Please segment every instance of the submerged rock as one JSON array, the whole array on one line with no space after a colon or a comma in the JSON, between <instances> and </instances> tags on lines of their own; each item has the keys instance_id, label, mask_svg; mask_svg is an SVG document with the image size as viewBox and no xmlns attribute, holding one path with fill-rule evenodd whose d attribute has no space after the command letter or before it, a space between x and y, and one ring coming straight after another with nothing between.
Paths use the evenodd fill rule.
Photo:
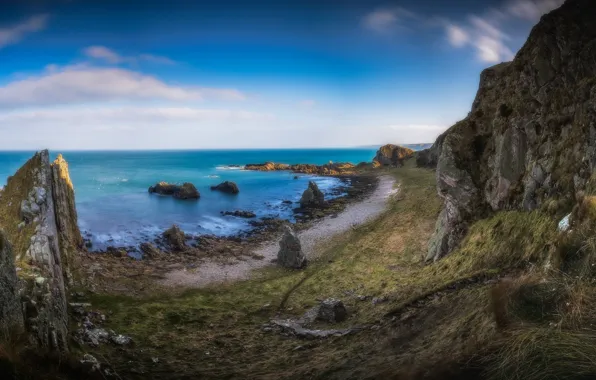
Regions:
<instances>
[{"instance_id":1,"label":"submerged rock","mask_svg":"<svg viewBox=\"0 0 596 380\"><path fill-rule=\"evenodd\" d=\"M173 251L182 251L187 248L185 240L185 235L183 231L176 225L174 225L163 233L163 237L164 237L167 243Z\"/></svg>"},{"instance_id":2,"label":"submerged rock","mask_svg":"<svg viewBox=\"0 0 596 380\"><path fill-rule=\"evenodd\" d=\"M307 264L307 260L302 250L300 242L298 238L289 225L284 225L283 230L284 232L279 244L280 246L277 257L277 261L278 265L288 268L299 269L304 268Z\"/></svg>"},{"instance_id":3,"label":"submerged rock","mask_svg":"<svg viewBox=\"0 0 596 380\"><path fill-rule=\"evenodd\" d=\"M148 193L156 193L162 195L170 195L175 198L184 200L193 199L200 199L200 194L194 185L194 184L187 182L182 185L171 184L166 182L160 182L155 185L148 188Z\"/></svg>"},{"instance_id":4,"label":"submerged rock","mask_svg":"<svg viewBox=\"0 0 596 380\"><path fill-rule=\"evenodd\" d=\"M221 192L229 194L237 194L239 193L239 189L236 183L230 181L226 181L222 183L219 183L221 184L215 186L211 186L211 190L221 191Z\"/></svg>"},{"instance_id":5,"label":"submerged rock","mask_svg":"<svg viewBox=\"0 0 596 380\"><path fill-rule=\"evenodd\" d=\"M249 211L235 210L237 211L229 212L231 211L222 212L223 215L233 216L237 217L246 218L255 218L256 216L257 215L253 212Z\"/></svg>"},{"instance_id":6,"label":"submerged rock","mask_svg":"<svg viewBox=\"0 0 596 380\"><path fill-rule=\"evenodd\" d=\"M308 188L304 192L300 200L300 204L302 208L315 207L319 207L325 205L324 194L320 190L317 185L314 181L310 181Z\"/></svg>"}]
</instances>

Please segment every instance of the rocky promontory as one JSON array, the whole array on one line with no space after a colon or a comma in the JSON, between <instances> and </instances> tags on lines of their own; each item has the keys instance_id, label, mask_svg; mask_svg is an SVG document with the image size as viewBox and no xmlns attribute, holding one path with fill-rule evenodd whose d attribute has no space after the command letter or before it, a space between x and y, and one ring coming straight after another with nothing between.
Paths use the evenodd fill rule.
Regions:
<instances>
[{"instance_id":1,"label":"rocky promontory","mask_svg":"<svg viewBox=\"0 0 596 380\"><path fill-rule=\"evenodd\" d=\"M356 166L350 163L336 163L330 162L324 165L304 164L295 164L291 165L269 162L261 164L249 164L244 167L245 170L265 171L289 171L295 173L322 175L337 175L353 173Z\"/></svg>"},{"instance_id":2,"label":"rocky promontory","mask_svg":"<svg viewBox=\"0 0 596 380\"><path fill-rule=\"evenodd\" d=\"M411 149L397 145L388 144L379 148L373 161L373 163L378 163L374 166L388 166L399 167L403 166L404 161L414 156L415 152Z\"/></svg>"},{"instance_id":3,"label":"rocky promontory","mask_svg":"<svg viewBox=\"0 0 596 380\"><path fill-rule=\"evenodd\" d=\"M568 0L558 9L542 17L513 61L499 64L484 70L481 75L479 88L471 110L467 117L453 126L437 140L432 148L417 155L417 160L422 167L436 163L438 192L444 203L426 259L435 260L451 252L458 246L470 223L488 214L501 210L532 210L547 206L550 212L557 213L569 211L577 193L585 190L588 183L593 179L596 168L596 60L596 24L593 19L596 12L596 2L589 0Z\"/></svg>"}]
</instances>

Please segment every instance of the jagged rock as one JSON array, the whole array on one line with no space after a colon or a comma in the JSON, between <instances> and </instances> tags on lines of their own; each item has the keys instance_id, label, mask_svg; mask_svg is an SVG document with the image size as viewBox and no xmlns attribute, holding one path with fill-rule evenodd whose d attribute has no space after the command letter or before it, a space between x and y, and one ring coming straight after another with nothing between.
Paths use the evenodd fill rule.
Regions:
<instances>
[{"instance_id":1,"label":"jagged rock","mask_svg":"<svg viewBox=\"0 0 596 380\"><path fill-rule=\"evenodd\" d=\"M227 215L232 216L244 218L255 218L256 216L257 215L253 212L249 211L235 210L237 211L229 212L231 211L222 212L223 215Z\"/></svg>"},{"instance_id":2,"label":"jagged rock","mask_svg":"<svg viewBox=\"0 0 596 380\"><path fill-rule=\"evenodd\" d=\"M245 166L245 170L268 171L283 171L288 170L297 173L325 175L335 175L351 173L356 166L351 163L336 163L330 162L324 165L304 164L297 164L291 165L268 162L263 164L249 164ZM294 179L298 178L296 175Z\"/></svg>"},{"instance_id":3,"label":"jagged rock","mask_svg":"<svg viewBox=\"0 0 596 380\"><path fill-rule=\"evenodd\" d=\"M314 181L310 181L308 188L304 192L300 200L300 204L302 208L317 207L323 206L325 204L324 195L320 190L317 185Z\"/></svg>"},{"instance_id":4,"label":"jagged rock","mask_svg":"<svg viewBox=\"0 0 596 380\"><path fill-rule=\"evenodd\" d=\"M185 240L185 233L176 225L174 225L163 233L163 237L164 237L167 243L173 251L183 251L187 248Z\"/></svg>"},{"instance_id":5,"label":"jagged rock","mask_svg":"<svg viewBox=\"0 0 596 380\"><path fill-rule=\"evenodd\" d=\"M14 255L11 244L7 240L4 232L0 230L0 336L9 336L16 333L17 334L23 330L24 324L20 299L18 293L18 280L14 260Z\"/></svg>"},{"instance_id":6,"label":"jagged rock","mask_svg":"<svg viewBox=\"0 0 596 380\"><path fill-rule=\"evenodd\" d=\"M283 235L279 243L280 247L277 257L277 264L287 268L301 269L307 265L307 260L302 250L300 242L296 235L288 225L283 226Z\"/></svg>"},{"instance_id":7,"label":"jagged rock","mask_svg":"<svg viewBox=\"0 0 596 380\"><path fill-rule=\"evenodd\" d=\"M211 186L211 190L215 190L220 191L224 193L231 194L237 194L239 193L239 189L236 183L230 181L226 181L222 183L219 183L221 184L215 186Z\"/></svg>"},{"instance_id":8,"label":"jagged rock","mask_svg":"<svg viewBox=\"0 0 596 380\"><path fill-rule=\"evenodd\" d=\"M335 322L340 322L346 319L347 315L347 311L342 301L337 299L329 298L322 301L318 307L317 319L322 321L334 323Z\"/></svg>"},{"instance_id":9,"label":"jagged rock","mask_svg":"<svg viewBox=\"0 0 596 380\"><path fill-rule=\"evenodd\" d=\"M139 248L143 255L149 258L153 258L158 257L162 255L162 252L152 244L150 243L142 243Z\"/></svg>"},{"instance_id":10,"label":"jagged rock","mask_svg":"<svg viewBox=\"0 0 596 380\"><path fill-rule=\"evenodd\" d=\"M435 260L455 250L472 222L500 210L534 210L550 203L555 206L572 203L577 192L583 190L596 169L596 115L593 110L596 104L596 50L592 48L596 35L596 23L592 22L596 10L596 2L589 0L568 0L558 9L542 17L513 61L496 65L482 71L478 92L467 117L453 126L433 144L438 154L437 173L437 190L445 202L427 253L427 260Z\"/></svg>"},{"instance_id":11,"label":"jagged rock","mask_svg":"<svg viewBox=\"0 0 596 380\"><path fill-rule=\"evenodd\" d=\"M101 369L101 365L99 361L93 356L89 354L85 354L81 360L80 361L80 362L84 369L88 372L93 372L100 371Z\"/></svg>"},{"instance_id":12,"label":"jagged rock","mask_svg":"<svg viewBox=\"0 0 596 380\"><path fill-rule=\"evenodd\" d=\"M379 148L373 161L373 162L377 162L380 166L396 166L398 167L403 166L404 161L409 158L413 156L415 152L411 149L396 145L391 144L387 144Z\"/></svg>"},{"instance_id":13,"label":"jagged rock","mask_svg":"<svg viewBox=\"0 0 596 380\"><path fill-rule=\"evenodd\" d=\"M154 193L162 195L170 195L175 198L184 200L195 199L200 199L200 194L194 185L194 184L187 182L183 183L183 185L170 184L162 181L153 186L150 186L148 190L149 193Z\"/></svg>"}]
</instances>

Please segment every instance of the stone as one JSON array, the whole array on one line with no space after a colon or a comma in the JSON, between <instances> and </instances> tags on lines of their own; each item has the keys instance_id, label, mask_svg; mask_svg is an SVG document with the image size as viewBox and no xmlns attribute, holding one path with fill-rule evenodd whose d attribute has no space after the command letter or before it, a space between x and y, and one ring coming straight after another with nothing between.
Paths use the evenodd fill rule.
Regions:
<instances>
[{"instance_id":1,"label":"stone","mask_svg":"<svg viewBox=\"0 0 596 380\"><path fill-rule=\"evenodd\" d=\"M414 156L415 152L411 149L404 147L396 145L391 144L387 144L379 148L373 161L378 163L378 166L391 166L398 167L403 166L403 163L408 159ZM375 166L373 163L373 167Z\"/></svg>"},{"instance_id":2,"label":"stone","mask_svg":"<svg viewBox=\"0 0 596 380\"><path fill-rule=\"evenodd\" d=\"M277 264L286 268L301 269L307 266L307 260L302 250L300 242L298 238L289 225L284 225L283 230L283 235L279 243L280 247L277 257Z\"/></svg>"},{"instance_id":3,"label":"stone","mask_svg":"<svg viewBox=\"0 0 596 380\"><path fill-rule=\"evenodd\" d=\"M234 182L229 181L225 181L225 182L219 184L215 186L211 186L211 190L220 191L224 193L231 194L237 194L239 193L239 189L236 183Z\"/></svg>"},{"instance_id":4,"label":"stone","mask_svg":"<svg viewBox=\"0 0 596 380\"><path fill-rule=\"evenodd\" d=\"M181 185L172 184L162 181L153 186L149 186L148 190L149 194L154 193L162 195L172 196L178 199L185 200L200 199L200 193L192 183L186 182Z\"/></svg>"},{"instance_id":5,"label":"stone","mask_svg":"<svg viewBox=\"0 0 596 380\"><path fill-rule=\"evenodd\" d=\"M178 252L183 251L187 249L184 232L177 225L174 225L164 232L163 235L168 245L173 251Z\"/></svg>"},{"instance_id":6,"label":"stone","mask_svg":"<svg viewBox=\"0 0 596 380\"><path fill-rule=\"evenodd\" d=\"M558 231L562 232L566 232L569 230L570 226L570 220L571 214L569 214L562 218L558 224Z\"/></svg>"},{"instance_id":7,"label":"stone","mask_svg":"<svg viewBox=\"0 0 596 380\"><path fill-rule=\"evenodd\" d=\"M119 334L117 335L113 335L110 339L114 344L122 346L123 345L129 345L132 341L133 340L129 337L124 335Z\"/></svg>"},{"instance_id":8,"label":"stone","mask_svg":"<svg viewBox=\"0 0 596 380\"><path fill-rule=\"evenodd\" d=\"M91 373L93 372L97 372L101 370L101 365L99 361L93 356L89 354L85 354L81 360L80 361L81 365L83 366L84 370Z\"/></svg>"},{"instance_id":9,"label":"stone","mask_svg":"<svg viewBox=\"0 0 596 380\"><path fill-rule=\"evenodd\" d=\"M143 253L144 257L153 258L154 258L158 257L162 255L162 252L152 244L150 243L141 243L139 247L140 251Z\"/></svg>"},{"instance_id":10,"label":"stone","mask_svg":"<svg viewBox=\"0 0 596 380\"><path fill-rule=\"evenodd\" d=\"M317 320L333 323L342 321L346 319L347 315L347 311L342 301L338 299L329 298L322 301L318 307Z\"/></svg>"},{"instance_id":11,"label":"stone","mask_svg":"<svg viewBox=\"0 0 596 380\"><path fill-rule=\"evenodd\" d=\"M320 207L325 204L324 195L320 190L317 185L314 181L309 181L309 185L302 195L300 202L300 206L303 208Z\"/></svg>"}]
</instances>

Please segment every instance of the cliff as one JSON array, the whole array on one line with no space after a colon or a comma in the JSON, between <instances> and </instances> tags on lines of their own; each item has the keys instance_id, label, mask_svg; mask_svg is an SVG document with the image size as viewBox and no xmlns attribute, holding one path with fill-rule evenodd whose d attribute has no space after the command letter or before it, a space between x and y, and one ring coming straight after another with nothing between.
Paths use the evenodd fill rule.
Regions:
<instances>
[{"instance_id":1,"label":"cliff","mask_svg":"<svg viewBox=\"0 0 596 380\"><path fill-rule=\"evenodd\" d=\"M439 138L431 150L421 154L419 164L433 164L437 156L437 189L445 204L436 224L436 230L429 246L427 260L435 260L451 252L460 242L471 222L498 210L533 210L547 205L552 212L556 213L570 209L577 192L584 190L596 167L596 25L593 21L596 10L596 2L589 0L567 0L562 7L544 16L533 29L527 41L512 62L498 64L482 72L478 91L470 112L466 118L453 126Z\"/></svg>"},{"instance_id":2,"label":"cliff","mask_svg":"<svg viewBox=\"0 0 596 380\"><path fill-rule=\"evenodd\" d=\"M72 274L76 267L77 250L82 247L82 238L78 229L74 198L74 191L69 177L67 164L61 156L51 165L48 150L37 153L19 169L15 175L9 178L0 198L0 223L5 233L2 243L0 274L0 297L7 299L8 304L13 303L24 305L20 309L21 315L15 315L14 320L18 321L22 319L31 342L51 351L64 352L68 351L68 321L66 288L72 279ZM6 289L14 286L19 289L13 294ZM18 280L14 282L16 268L18 268Z\"/></svg>"}]
</instances>

